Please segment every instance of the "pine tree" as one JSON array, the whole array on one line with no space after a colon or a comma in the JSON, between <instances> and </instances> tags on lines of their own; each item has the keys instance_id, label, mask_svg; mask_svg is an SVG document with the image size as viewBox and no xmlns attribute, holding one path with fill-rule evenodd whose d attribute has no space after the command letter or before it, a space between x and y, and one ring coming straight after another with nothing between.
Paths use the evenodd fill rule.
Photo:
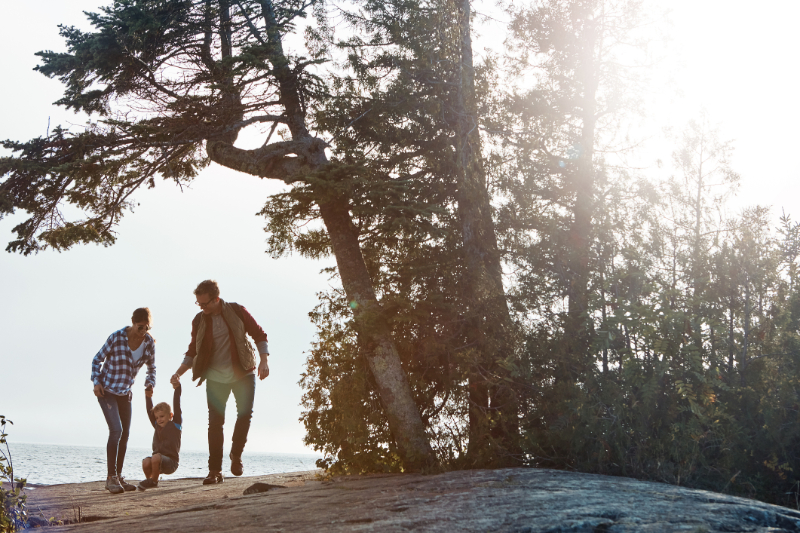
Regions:
<instances>
[{"instance_id":1,"label":"pine tree","mask_svg":"<svg viewBox=\"0 0 800 533\"><path fill-rule=\"evenodd\" d=\"M85 33L73 27L60 27L68 47L68 53L40 52L42 63L37 69L48 77L58 77L67 89L58 104L96 117L81 133L57 127L51 136L25 142L5 141L3 145L20 155L0 161L0 205L5 213L20 207L32 216L14 229L19 237L8 248L28 255L47 245L61 251L77 243L94 242L109 245L115 241L114 228L129 205L130 195L140 187L154 186L157 175L181 184L190 181L209 161L257 177L281 180L307 197L314 215L322 220L362 345L399 452L406 469L419 469L436 462L362 254L350 191L358 183L359 170L330 161L325 152L327 141L313 133L309 110L328 96L324 82L312 69L325 60L286 54L282 41L315 2L289 1L170 0L117 0L99 14L88 14L95 31ZM262 148L242 149L234 144L243 129L260 123L271 127ZM63 204L73 204L88 214L86 220L66 221L60 213ZM282 141L270 142L274 130L280 130ZM383 179L386 188L393 189L393 180Z\"/></svg>"}]
</instances>

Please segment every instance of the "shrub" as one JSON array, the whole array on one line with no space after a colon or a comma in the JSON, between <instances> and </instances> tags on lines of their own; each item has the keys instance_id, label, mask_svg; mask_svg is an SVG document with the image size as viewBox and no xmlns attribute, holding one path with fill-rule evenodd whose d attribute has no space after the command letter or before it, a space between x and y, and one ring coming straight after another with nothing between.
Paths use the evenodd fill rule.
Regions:
<instances>
[{"instance_id":1,"label":"shrub","mask_svg":"<svg viewBox=\"0 0 800 533\"><path fill-rule=\"evenodd\" d=\"M9 447L6 438L6 423L13 424L12 420L7 420L5 416L0 415L0 533L8 533L18 531L26 525L28 518L26 502L26 496L23 492L26 480L14 477L13 463Z\"/></svg>"}]
</instances>

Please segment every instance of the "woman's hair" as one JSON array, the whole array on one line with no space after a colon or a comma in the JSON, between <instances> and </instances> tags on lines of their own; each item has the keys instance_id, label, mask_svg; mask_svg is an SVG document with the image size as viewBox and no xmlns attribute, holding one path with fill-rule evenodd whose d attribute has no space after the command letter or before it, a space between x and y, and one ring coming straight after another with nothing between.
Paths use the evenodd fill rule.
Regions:
<instances>
[{"instance_id":1,"label":"woman's hair","mask_svg":"<svg viewBox=\"0 0 800 533\"><path fill-rule=\"evenodd\" d=\"M153 415L154 414L158 412L162 412L167 414L171 414L172 413L170 405L166 402L161 402L157 404L152 408Z\"/></svg>"},{"instance_id":2,"label":"woman's hair","mask_svg":"<svg viewBox=\"0 0 800 533\"><path fill-rule=\"evenodd\" d=\"M199 284L194 291L194 295L197 296L201 294L206 294L212 299L218 298L220 293L218 285L215 280L204 280Z\"/></svg>"},{"instance_id":3,"label":"woman's hair","mask_svg":"<svg viewBox=\"0 0 800 533\"><path fill-rule=\"evenodd\" d=\"M152 316L150 310L146 306L142 308L138 308L133 312L132 319L133 323L145 322L148 324L150 324L152 320Z\"/></svg>"}]
</instances>

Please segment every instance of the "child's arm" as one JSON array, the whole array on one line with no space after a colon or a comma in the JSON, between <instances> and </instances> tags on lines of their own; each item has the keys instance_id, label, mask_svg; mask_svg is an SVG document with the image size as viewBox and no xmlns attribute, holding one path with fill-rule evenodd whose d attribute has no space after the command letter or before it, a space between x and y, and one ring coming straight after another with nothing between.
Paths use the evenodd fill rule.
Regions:
<instances>
[{"instance_id":1,"label":"child's arm","mask_svg":"<svg viewBox=\"0 0 800 533\"><path fill-rule=\"evenodd\" d=\"M150 421L153 427L156 428L156 421L155 416L152 410L153 408L153 402L151 396L146 396L145 398L147 413Z\"/></svg>"},{"instance_id":2,"label":"child's arm","mask_svg":"<svg viewBox=\"0 0 800 533\"><path fill-rule=\"evenodd\" d=\"M180 383L176 386L174 391L173 406L173 422L180 427L182 424L182 414L180 405L181 387Z\"/></svg>"}]
</instances>

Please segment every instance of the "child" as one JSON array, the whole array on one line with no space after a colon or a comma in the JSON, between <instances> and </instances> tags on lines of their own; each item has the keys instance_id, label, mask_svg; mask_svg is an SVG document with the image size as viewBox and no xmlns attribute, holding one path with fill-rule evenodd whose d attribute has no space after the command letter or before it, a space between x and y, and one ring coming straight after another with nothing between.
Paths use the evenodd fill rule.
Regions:
<instances>
[{"instance_id":1,"label":"child","mask_svg":"<svg viewBox=\"0 0 800 533\"><path fill-rule=\"evenodd\" d=\"M157 487L160 474L170 474L176 471L178 467L182 428L181 427L182 420L180 404L181 387L179 383L175 388L173 405L175 410L174 415L171 411L169 404L162 402L153 407L151 397L146 397L146 405L151 423L155 430L152 447L153 451L152 456L145 458L141 464L146 478L138 484L139 491Z\"/></svg>"}]
</instances>

